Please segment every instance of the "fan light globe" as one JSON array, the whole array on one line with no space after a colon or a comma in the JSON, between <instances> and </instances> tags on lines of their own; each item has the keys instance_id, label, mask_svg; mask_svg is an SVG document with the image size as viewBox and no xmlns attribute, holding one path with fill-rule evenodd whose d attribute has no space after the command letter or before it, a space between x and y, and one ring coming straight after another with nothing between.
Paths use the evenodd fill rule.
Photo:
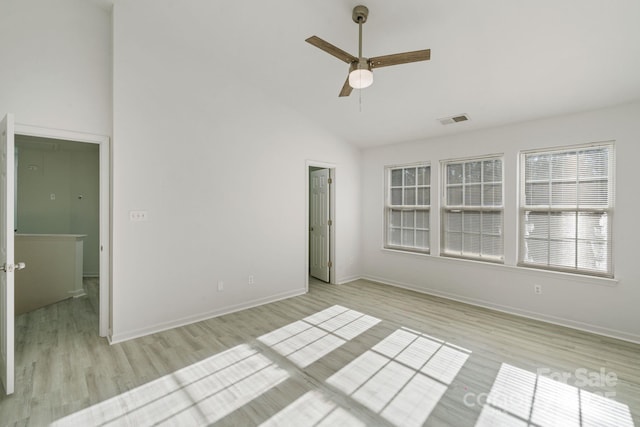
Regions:
<instances>
[{"instance_id":1,"label":"fan light globe","mask_svg":"<svg viewBox=\"0 0 640 427\"><path fill-rule=\"evenodd\" d=\"M365 69L355 69L349 73L349 84L352 88L357 89L361 89L369 87L373 82L373 74L371 70Z\"/></svg>"}]
</instances>

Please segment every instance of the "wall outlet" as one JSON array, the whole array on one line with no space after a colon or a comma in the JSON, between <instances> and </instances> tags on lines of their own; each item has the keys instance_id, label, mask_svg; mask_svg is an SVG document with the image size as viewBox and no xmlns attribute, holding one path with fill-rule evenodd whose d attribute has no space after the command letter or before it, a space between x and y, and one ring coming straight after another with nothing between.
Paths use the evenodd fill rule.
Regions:
<instances>
[{"instance_id":1,"label":"wall outlet","mask_svg":"<svg viewBox=\"0 0 640 427\"><path fill-rule=\"evenodd\" d=\"M148 217L147 211L130 211L129 213L130 217L130 221L138 222L141 221L147 221Z\"/></svg>"},{"instance_id":2,"label":"wall outlet","mask_svg":"<svg viewBox=\"0 0 640 427\"><path fill-rule=\"evenodd\" d=\"M218 291L223 291L224 289L224 282L222 281L218 281L217 287Z\"/></svg>"},{"instance_id":3,"label":"wall outlet","mask_svg":"<svg viewBox=\"0 0 640 427\"><path fill-rule=\"evenodd\" d=\"M253 275L249 275L248 280L248 284L251 285L255 284L254 276Z\"/></svg>"},{"instance_id":4,"label":"wall outlet","mask_svg":"<svg viewBox=\"0 0 640 427\"><path fill-rule=\"evenodd\" d=\"M538 284L534 284L534 293L538 295L542 294L542 286Z\"/></svg>"}]
</instances>

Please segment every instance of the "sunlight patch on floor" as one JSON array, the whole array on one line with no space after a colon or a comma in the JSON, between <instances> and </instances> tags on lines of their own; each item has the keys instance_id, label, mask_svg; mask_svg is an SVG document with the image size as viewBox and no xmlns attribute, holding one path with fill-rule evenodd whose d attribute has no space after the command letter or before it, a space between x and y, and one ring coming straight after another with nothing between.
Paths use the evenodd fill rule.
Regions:
<instances>
[{"instance_id":1,"label":"sunlight patch on floor","mask_svg":"<svg viewBox=\"0 0 640 427\"><path fill-rule=\"evenodd\" d=\"M314 390L306 393L291 404L279 412L261 425L261 427L292 426L305 426L328 427L342 426L365 427L366 424L353 415L347 410L339 406L319 390Z\"/></svg>"},{"instance_id":2,"label":"sunlight patch on floor","mask_svg":"<svg viewBox=\"0 0 640 427\"><path fill-rule=\"evenodd\" d=\"M503 363L490 391L481 414L476 423L476 427L482 427L500 425L526 425L530 423L542 427L551 426L582 427L591 426L630 427L634 426L628 405L578 388L568 384Z\"/></svg>"},{"instance_id":3,"label":"sunlight patch on floor","mask_svg":"<svg viewBox=\"0 0 640 427\"><path fill-rule=\"evenodd\" d=\"M424 423L472 352L406 328L400 328L330 377L326 382L394 424L400 426L419 426Z\"/></svg>"},{"instance_id":4,"label":"sunlight patch on floor","mask_svg":"<svg viewBox=\"0 0 640 427\"><path fill-rule=\"evenodd\" d=\"M300 367L305 368L380 322L381 320L338 305L335 305L317 313L273 331L258 338L262 342Z\"/></svg>"},{"instance_id":5,"label":"sunlight patch on floor","mask_svg":"<svg viewBox=\"0 0 640 427\"><path fill-rule=\"evenodd\" d=\"M54 422L52 426L127 425L143 426L160 425L205 425L217 421L289 378L289 374L269 359L246 344L243 344L117 396Z\"/></svg>"}]
</instances>

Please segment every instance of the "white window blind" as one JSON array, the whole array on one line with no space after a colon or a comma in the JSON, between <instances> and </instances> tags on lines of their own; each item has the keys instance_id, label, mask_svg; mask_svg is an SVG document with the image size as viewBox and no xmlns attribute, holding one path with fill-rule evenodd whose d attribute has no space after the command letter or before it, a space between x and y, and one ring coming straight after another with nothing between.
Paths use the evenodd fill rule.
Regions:
<instances>
[{"instance_id":1,"label":"white window blind","mask_svg":"<svg viewBox=\"0 0 640 427\"><path fill-rule=\"evenodd\" d=\"M526 152L521 154L521 197L520 220L521 237L520 264L526 266L613 277L612 259L611 226L613 203L613 178L614 160L612 144L600 145L542 152Z\"/></svg>"},{"instance_id":2,"label":"white window blind","mask_svg":"<svg viewBox=\"0 0 640 427\"><path fill-rule=\"evenodd\" d=\"M386 237L385 247L389 248L429 253L430 244L430 207L431 191L430 166L426 164L387 168Z\"/></svg>"},{"instance_id":3,"label":"white window blind","mask_svg":"<svg viewBox=\"0 0 640 427\"><path fill-rule=\"evenodd\" d=\"M501 157L447 161L442 163L444 174L442 253L444 255L498 262L504 261L503 227L503 162Z\"/></svg>"}]
</instances>

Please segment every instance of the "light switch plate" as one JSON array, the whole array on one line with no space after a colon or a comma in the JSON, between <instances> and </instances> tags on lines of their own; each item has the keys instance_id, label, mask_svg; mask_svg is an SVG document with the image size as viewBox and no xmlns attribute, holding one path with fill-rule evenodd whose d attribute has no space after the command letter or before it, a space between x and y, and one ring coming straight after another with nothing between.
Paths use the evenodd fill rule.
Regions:
<instances>
[{"instance_id":1,"label":"light switch plate","mask_svg":"<svg viewBox=\"0 0 640 427\"><path fill-rule=\"evenodd\" d=\"M147 211L144 211L138 210L136 211L131 211L129 212L131 221L139 222L140 221L147 221L148 219L148 215Z\"/></svg>"}]
</instances>

